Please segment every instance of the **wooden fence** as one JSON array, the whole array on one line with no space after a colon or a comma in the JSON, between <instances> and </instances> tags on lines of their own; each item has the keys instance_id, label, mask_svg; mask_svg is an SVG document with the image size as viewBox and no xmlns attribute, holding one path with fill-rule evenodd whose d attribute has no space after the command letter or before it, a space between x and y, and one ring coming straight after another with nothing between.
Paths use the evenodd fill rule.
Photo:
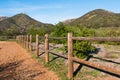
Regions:
<instances>
[{"instance_id":1,"label":"wooden fence","mask_svg":"<svg viewBox=\"0 0 120 80\"><path fill-rule=\"evenodd\" d=\"M120 38L116 38L104 37L95 37L91 38L90 36L90 38L86 37L74 37L73 38L72 33L68 33L68 37L49 37L48 34L44 35L46 36L41 38L44 38L45 44L44 43L45 47L44 50L43 50L45 54L45 60L47 64L49 61L49 54L51 53L55 55L63 58L68 59L68 78L73 78L74 76L74 66L73 68L74 62L75 62L91 68L96 69L109 74L117 77L120 78L120 70L117 70L103 65L92 63L94 62L89 61L85 61L85 60L74 57L73 56L73 40L88 41L111 41L120 42ZM56 40L62 39L66 39L68 43L68 56L63 55L54 53L50 51L49 46L50 46L49 43L49 39L58 39ZM33 49L32 42L32 35L19 35L21 36L17 36L16 38L19 44L25 47L32 52L32 47ZM36 35L36 47L35 51L36 50L35 52L38 57L39 55L39 48L40 50L39 46L40 44L39 39L40 39L39 35Z\"/></svg>"},{"instance_id":2,"label":"wooden fence","mask_svg":"<svg viewBox=\"0 0 120 80\"><path fill-rule=\"evenodd\" d=\"M0 41L4 41L11 40L16 40L16 36L0 36Z\"/></svg>"}]
</instances>

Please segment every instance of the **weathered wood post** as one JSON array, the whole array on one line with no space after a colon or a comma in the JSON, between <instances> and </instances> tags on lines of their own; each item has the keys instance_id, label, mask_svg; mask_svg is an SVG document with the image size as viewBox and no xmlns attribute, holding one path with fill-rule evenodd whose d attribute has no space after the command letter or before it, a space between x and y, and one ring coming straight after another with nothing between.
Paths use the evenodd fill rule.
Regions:
<instances>
[{"instance_id":1,"label":"weathered wood post","mask_svg":"<svg viewBox=\"0 0 120 80\"><path fill-rule=\"evenodd\" d=\"M24 35L24 46L26 49L26 35Z\"/></svg>"},{"instance_id":2,"label":"weathered wood post","mask_svg":"<svg viewBox=\"0 0 120 80\"><path fill-rule=\"evenodd\" d=\"M69 79L73 78L73 59L72 61L73 53L73 44L72 37L72 33L68 33L68 77Z\"/></svg>"},{"instance_id":3,"label":"weathered wood post","mask_svg":"<svg viewBox=\"0 0 120 80\"><path fill-rule=\"evenodd\" d=\"M39 56L39 35L36 35L36 55Z\"/></svg>"},{"instance_id":4,"label":"weathered wood post","mask_svg":"<svg viewBox=\"0 0 120 80\"><path fill-rule=\"evenodd\" d=\"M32 35L30 35L30 52L32 52Z\"/></svg>"},{"instance_id":5,"label":"weathered wood post","mask_svg":"<svg viewBox=\"0 0 120 80\"><path fill-rule=\"evenodd\" d=\"M21 46L21 34L19 37L19 43Z\"/></svg>"},{"instance_id":6,"label":"weathered wood post","mask_svg":"<svg viewBox=\"0 0 120 80\"><path fill-rule=\"evenodd\" d=\"M16 41L19 42L19 36L16 36Z\"/></svg>"},{"instance_id":7,"label":"weathered wood post","mask_svg":"<svg viewBox=\"0 0 120 80\"><path fill-rule=\"evenodd\" d=\"M45 58L47 64L49 61L49 45L48 34L46 34L45 37Z\"/></svg>"},{"instance_id":8,"label":"weathered wood post","mask_svg":"<svg viewBox=\"0 0 120 80\"><path fill-rule=\"evenodd\" d=\"M27 35L25 35L25 49L27 46Z\"/></svg>"},{"instance_id":9,"label":"weathered wood post","mask_svg":"<svg viewBox=\"0 0 120 80\"><path fill-rule=\"evenodd\" d=\"M20 44L21 40L21 35L19 35L19 44L22 45Z\"/></svg>"},{"instance_id":10,"label":"weathered wood post","mask_svg":"<svg viewBox=\"0 0 120 80\"><path fill-rule=\"evenodd\" d=\"M19 37L19 36L16 36L16 40L18 43Z\"/></svg>"},{"instance_id":11,"label":"weathered wood post","mask_svg":"<svg viewBox=\"0 0 120 80\"><path fill-rule=\"evenodd\" d=\"M21 36L22 40L22 47L24 43L23 36L23 35Z\"/></svg>"},{"instance_id":12,"label":"weathered wood post","mask_svg":"<svg viewBox=\"0 0 120 80\"><path fill-rule=\"evenodd\" d=\"M22 47L22 35L20 35L20 43Z\"/></svg>"},{"instance_id":13,"label":"weathered wood post","mask_svg":"<svg viewBox=\"0 0 120 80\"><path fill-rule=\"evenodd\" d=\"M24 48L26 46L25 43L26 35L23 35L24 46L23 44Z\"/></svg>"},{"instance_id":14,"label":"weathered wood post","mask_svg":"<svg viewBox=\"0 0 120 80\"><path fill-rule=\"evenodd\" d=\"M24 46L25 48L25 44L24 41L25 43L25 38L23 34L23 48Z\"/></svg>"},{"instance_id":15,"label":"weathered wood post","mask_svg":"<svg viewBox=\"0 0 120 80\"><path fill-rule=\"evenodd\" d=\"M26 48L29 49L29 36L27 34L26 38L27 36L26 44Z\"/></svg>"},{"instance_id":16,"label":"weathered wood post","mask_svg":"<svg viewBox=\"0 0 120 80\"><path fill-rule=\"evenodd\" d=\"M27 35L25 35L25 48L27 48Z\"/></svg>"},{"instance_id":17,"label":"weathered wood post","mask_svg":"<svg viewBox=\"0 0 120 80\"><path fill-rule=\"evenodd\" d=\"M20 34L18 37L18 42L20 45Z\"/></svg>"}]
</instances>

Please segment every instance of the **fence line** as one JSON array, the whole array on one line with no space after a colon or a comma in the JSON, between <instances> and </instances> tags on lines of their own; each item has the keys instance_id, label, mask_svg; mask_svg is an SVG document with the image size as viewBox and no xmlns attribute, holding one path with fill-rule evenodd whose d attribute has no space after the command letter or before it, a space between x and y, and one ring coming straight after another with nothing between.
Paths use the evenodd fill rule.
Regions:
<instances>
[{"instance_id":1,"label":"fence line","mask_svg":"<svg viewBox=\"0 0 120 80\"><path fill-rule=\"evenodd\" d=\"M16 40L16 36L0 36L0 40Z\"/></svg>"},{"instance_id":2,"label":"fence line","mask_svg":"<svg viewBox=\"0 0 120 80\"><path fill-rule=\"evenodd\" d=\"M75 57L73 57L73 40L81 40L85 41L83 40L92 41L115 41L119 42L120 40L120 38L112 38L108 37L110 38L106 37L108 38L104 37L97 37L93 38L83 37L74 37L73 38L72 33L68 33L68 37L53 37L53 38L51 37L49 38L48 34L45 35L45 37L40 37L46 39L44 40L45 42L44 47L45 45L45 50L41 50L45 52L45 62L48 63L49 61L49 53L50 53L57 56L61 57L65 59L68 59L68 78L73 78L74 75L73 74L74 69L73 68L74 62L76 62L84 65L88 67L96 69L104 72L115 76L120 78L120 70L112 69L114 68L107 67L103 65L92 63L94 62L87 61L80 59L79 59ZM49 39L63 39L67 39L68 45L68 56L66 56L58 54L55 53L50 51L49 48ZM20 44L24 46L26 44L27 46L24 47L28 48L30 51L31 53L33 49L31 48L33 48L32 41L32 35L28 36L29 35L25 36L21 35L22 36L17 36L17 40L19 43ZM40 45L39 40L40 39L39 35L36 35L36 50L35 52L38 57L39 55L39 48L40 50L39 45Z\"/></svg>"},{"instance_id":3,"label":"fence line","mask_svg":"<svg viewBox=\"0 0 120 80\"><path fill-rule=\"evenodd\" d=\"M111 41L116 42L120 41L120 38L112 37L113 38L109 37L92 37L94 38L88 37L73 37L73 40L79 40L92 41Z\"/></svg>"}]
</instances>

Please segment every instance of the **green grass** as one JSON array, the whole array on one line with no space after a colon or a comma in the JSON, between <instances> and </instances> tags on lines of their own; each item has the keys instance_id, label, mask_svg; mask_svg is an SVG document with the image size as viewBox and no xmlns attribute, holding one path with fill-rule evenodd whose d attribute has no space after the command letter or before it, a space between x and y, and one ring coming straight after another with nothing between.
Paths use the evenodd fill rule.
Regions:
<instances>
[{"instance_id":1,"label":"green grass","mask_svg":"<svg viewBox=\"0 0 120 80\"><path fill-rule=\"evenodd\" d=\"M55 72L58 76L59 78L60 76L61 80L69 80L67 77L67 66L65 66L64 61L64 59L60 58L53 60L55 57L55 56L51 54L49 55L50 57L50 61L52 62L46 63L45 64L45 59L42 57L40 57L40 58L33 53L31 53L31 56L36 59L40 61L41 63L42 61L42 64L50 70ZM54 61L51 61L52 60Z\"/></svg>"},{"instance_id":2,"label":"green grass","mask_svg":"<svg viewBox=\"0 0 120 80\"><path fill-rule=\"evenodd\" d=\"M42 64L50 70L55 72L58 76L60 78L62 79L60 80L71 80L67 78L67 73L68 69L67 71L67 66L65 64L65 60L61 58L57 58L57 59L53 60L55 57L57 57L51 54L49 55L50 57L50 62L49 63L45 63L45 60L42 56L41 58L37 57L33 52L32 57L36 59L38 59L41 63L42 61ZM100 73L99 71L95 70L88 70L88 68L87 67L83 67L81 71L77 72L79 73L74 77L74 80L90 80L84 76L92 76L94 78L98 77ZM53 61L51 61L52 59Z\"/></svg>"},{"instance_id":3,"label":"green grass","mask_svg":"<svg viewBox=\"0 0 120 80\"><path fill-rule=\"evenodd\" d=\"M60 58L58 58L54 60L53 60L55 57L54 55L50 54L50 60L52 60L54 61L52 61L47 64L48 63L43 64L50 69L48 70L51 70L55 72L61 79L62 80L69 80L67 77L67 66L65 66L64 59Z\"/></svg>"},{"instance_id":4,"label":"green grass","mask_svg":"<svg viewBox=\"0 0 120 80\"><path fill-rule=\"evenodd\" d=\"M67 65L65 65L65 60L62 58L57 58L55 59L56 56L55 56L51 54L49 55L50 59L50 62L49 63L45 63L45 58L43 57L39 57L35 55L37 54L31 53L31 56L41 62L42 62L43 65L48 68L48 70L54 71L58 76L61 80L71 80L67 78L67 74L68 70L67 69ZM82 67L81 71L77 72L79 73L74 77L74 80L93 80L98 77L102 77L102 76L99 71L92 69L88 69L90 68L83 66L85 67ZM90 76L91 78L86 77L86 76Z\"/></svg>"},{"instance_id":5,"label":"green grass","mask_svg":"<svg viewBox=\"0 0 120 80\"><path fill-rule=\"evenodd\" d=\"M92 80L96 78L101 76L100 73L100 71L92 69L90 69L84 66L81 70L82 71L79 71L75 78L77 79L75 80ZM90 76L90 78L86 77L89 76Z\"/></svg>"}]
</instances>

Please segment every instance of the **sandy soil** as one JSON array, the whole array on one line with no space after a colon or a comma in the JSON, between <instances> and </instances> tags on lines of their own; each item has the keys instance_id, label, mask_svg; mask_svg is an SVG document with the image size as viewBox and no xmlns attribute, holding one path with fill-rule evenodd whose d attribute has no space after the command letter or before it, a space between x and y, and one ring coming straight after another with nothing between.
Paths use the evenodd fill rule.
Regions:
<instances>
[{"instance_id":1,"label":"sandy soil","mask_svg":"<svg viewBox=\"0 0 120 80\"><path fill-rule=\"evenodd\" d=\"M46 68L39 62L31 57L29 53L19 45L17 43L13 42L0 42L0 80L59 80L59 79L56 74L51 71L48 71L47 68Z\"/></svg>"}]
</instances>

